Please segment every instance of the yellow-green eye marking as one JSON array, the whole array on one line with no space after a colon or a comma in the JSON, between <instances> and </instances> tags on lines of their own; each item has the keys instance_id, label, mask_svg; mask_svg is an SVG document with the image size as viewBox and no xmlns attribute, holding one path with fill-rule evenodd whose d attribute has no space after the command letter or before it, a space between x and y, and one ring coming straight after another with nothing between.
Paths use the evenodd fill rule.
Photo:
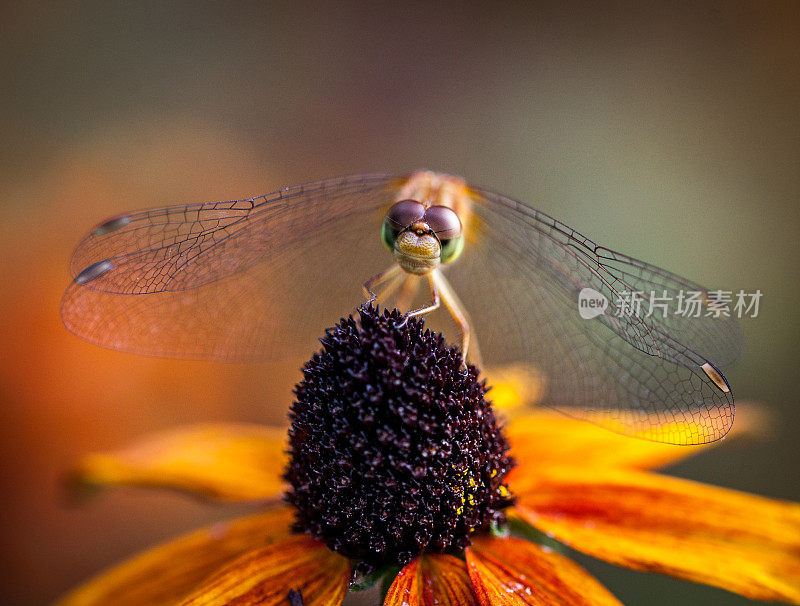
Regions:
<instances>
[{"instance_id":1,"label":"yellow-green eye marking","mask_svg":"<svg viewBox=\"0 0 800 606\"><path fill-rule=\"evenodd\" d=\"M455 260L461 253L464 247L464 237L462 233L456 237L445 240L441 240L441 251L440 256L442 265Z\"/></svg>"},{"instance_id":2,"label":"yellow-green eye marking","mask_svg":"<svg viewBox=\"0 0 800 606\"><path fill-rule=\"evenodd\" d=\"M390 251L393 250L395 242L401 230L396 229L387 219L384 219L381 228L381 239L383 243Z\"/></svg>"}]
</instances>

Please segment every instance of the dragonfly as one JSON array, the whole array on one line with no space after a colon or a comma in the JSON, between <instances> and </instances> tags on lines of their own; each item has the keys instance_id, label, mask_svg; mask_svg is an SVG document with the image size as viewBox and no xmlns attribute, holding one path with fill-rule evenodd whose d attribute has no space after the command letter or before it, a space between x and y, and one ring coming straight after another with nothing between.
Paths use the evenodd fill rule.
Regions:
<instances>
[{"instance_id":1,"label":"dragonfly","mask_svg":"<svg viewBox=\"0 0 800 606\"><path fill-rule=\"evenodd\" d=\"M713 314L714 291L658 267L603 247L561 222L517 200L450 175L423 170L405 174L359 174L314 182L243 200L173 206L124 214L99 223L78 246L71 259L72 281L62 298L61 313L67 329L85 340L109 348L153 356L228 361L270 361L306 357L311 344L347 310L369 301L425 317L428 326L460 338L465 359L488 368L522 368L541 379L543 405L623 434L665 443L695 445L722 439L733 424L735 399L722 370L737 360L742 348L742 332L733 315ZM701 293L702 311L697 317L674 313L649 314L625 306L626 293L654 292L674 302L682 292ZM587 288L606 299L606 310L587 320L578 311L579 294Z\"/></svg>"}]
</instances>

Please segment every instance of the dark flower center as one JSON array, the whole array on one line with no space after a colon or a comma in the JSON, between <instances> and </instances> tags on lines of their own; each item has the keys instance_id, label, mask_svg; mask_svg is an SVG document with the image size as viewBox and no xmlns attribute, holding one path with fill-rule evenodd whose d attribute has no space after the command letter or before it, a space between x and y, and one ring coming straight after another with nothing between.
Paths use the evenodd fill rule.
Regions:
<instances>
[{"instance_id":1,"label":"dark flower center","mask_svg":"<svg viewBox=\"0 0 800 606\"><path fill-rule=\"evenodd\" d=\"M305 364L303 380L295 387L296 400L291 407L290 460L285 476L291 486L285 498L297 508L295 530L312 534L341 554L361 561L362 572L389 563L404 564L423 551L458 552L470 544L469 534L503 518L501 511L512 502L503 480L513 464L506 441L485 394L487 390L474 366L463 367L459 349L447 345L442 335L424 330L423 320L405 319L398 311L380 313L371 307L360 310L360 323L349 317L325 333L323 350Z\"/></svg>"}]
</instances>

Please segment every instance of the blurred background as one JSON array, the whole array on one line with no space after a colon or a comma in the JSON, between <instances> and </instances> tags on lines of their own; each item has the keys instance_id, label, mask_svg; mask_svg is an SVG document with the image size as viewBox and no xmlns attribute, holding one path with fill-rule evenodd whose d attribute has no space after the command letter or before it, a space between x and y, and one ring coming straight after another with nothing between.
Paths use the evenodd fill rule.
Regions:
<instances>
[{"instance_id":1,"label":"blurred background","mask_svg":"<svg viewBox=\"0 0 800 606\"><path fill-rule=\"evenodd\" d=\"M428 168L459 174L539 207L601 243L718 288L764 292L758 318L743 321L748 352L729 378L738 399L764 401L777 420L766 440L725 445L674 469L674 474L779 498L800 500L800 408L797 401L800 203L800 10L796 3L724 2L629 8L535 3L387 8L376 4L228 3L24 3L0 7L0 374L0 535L3 602L11 604L43 604L107 564L178 533L237 512L168 493L116 489L80 507L68 501L61 482L66 468L85 452L115 447L152 430L213 419L284 423L297 365L228 365L147 359L93 347L68 334L58 319L59 297L69 281L67 263L71 250L92 225L109 215L143 207L246 197L306 181L355 172ZM747 601L717 589L612 568L585 558L580 560L627 604L743 604Z\"/></svg>"}]
</instances>

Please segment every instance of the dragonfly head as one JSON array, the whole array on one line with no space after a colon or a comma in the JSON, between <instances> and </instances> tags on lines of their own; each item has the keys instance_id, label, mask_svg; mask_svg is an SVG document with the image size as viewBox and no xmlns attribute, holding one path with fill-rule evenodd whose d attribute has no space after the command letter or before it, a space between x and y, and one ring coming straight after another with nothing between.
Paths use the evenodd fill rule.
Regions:
<instances>
[{"instance_id":1,"label":"dragonfly head","mask_svg":"<svg viewBox=\"0 0 800 606\"><path fill-rule=\"evenodd\" d=\"M441 263L448 263L457 258L463 248L463 229L459 217L451 208L444 206L432 206L426 207L416 200L402 200L392 205L383 221L381 233L383 242L394 254L397 261L405 271L418 275L424 275L436 268Z\"/></svg>"}]
</instances>

